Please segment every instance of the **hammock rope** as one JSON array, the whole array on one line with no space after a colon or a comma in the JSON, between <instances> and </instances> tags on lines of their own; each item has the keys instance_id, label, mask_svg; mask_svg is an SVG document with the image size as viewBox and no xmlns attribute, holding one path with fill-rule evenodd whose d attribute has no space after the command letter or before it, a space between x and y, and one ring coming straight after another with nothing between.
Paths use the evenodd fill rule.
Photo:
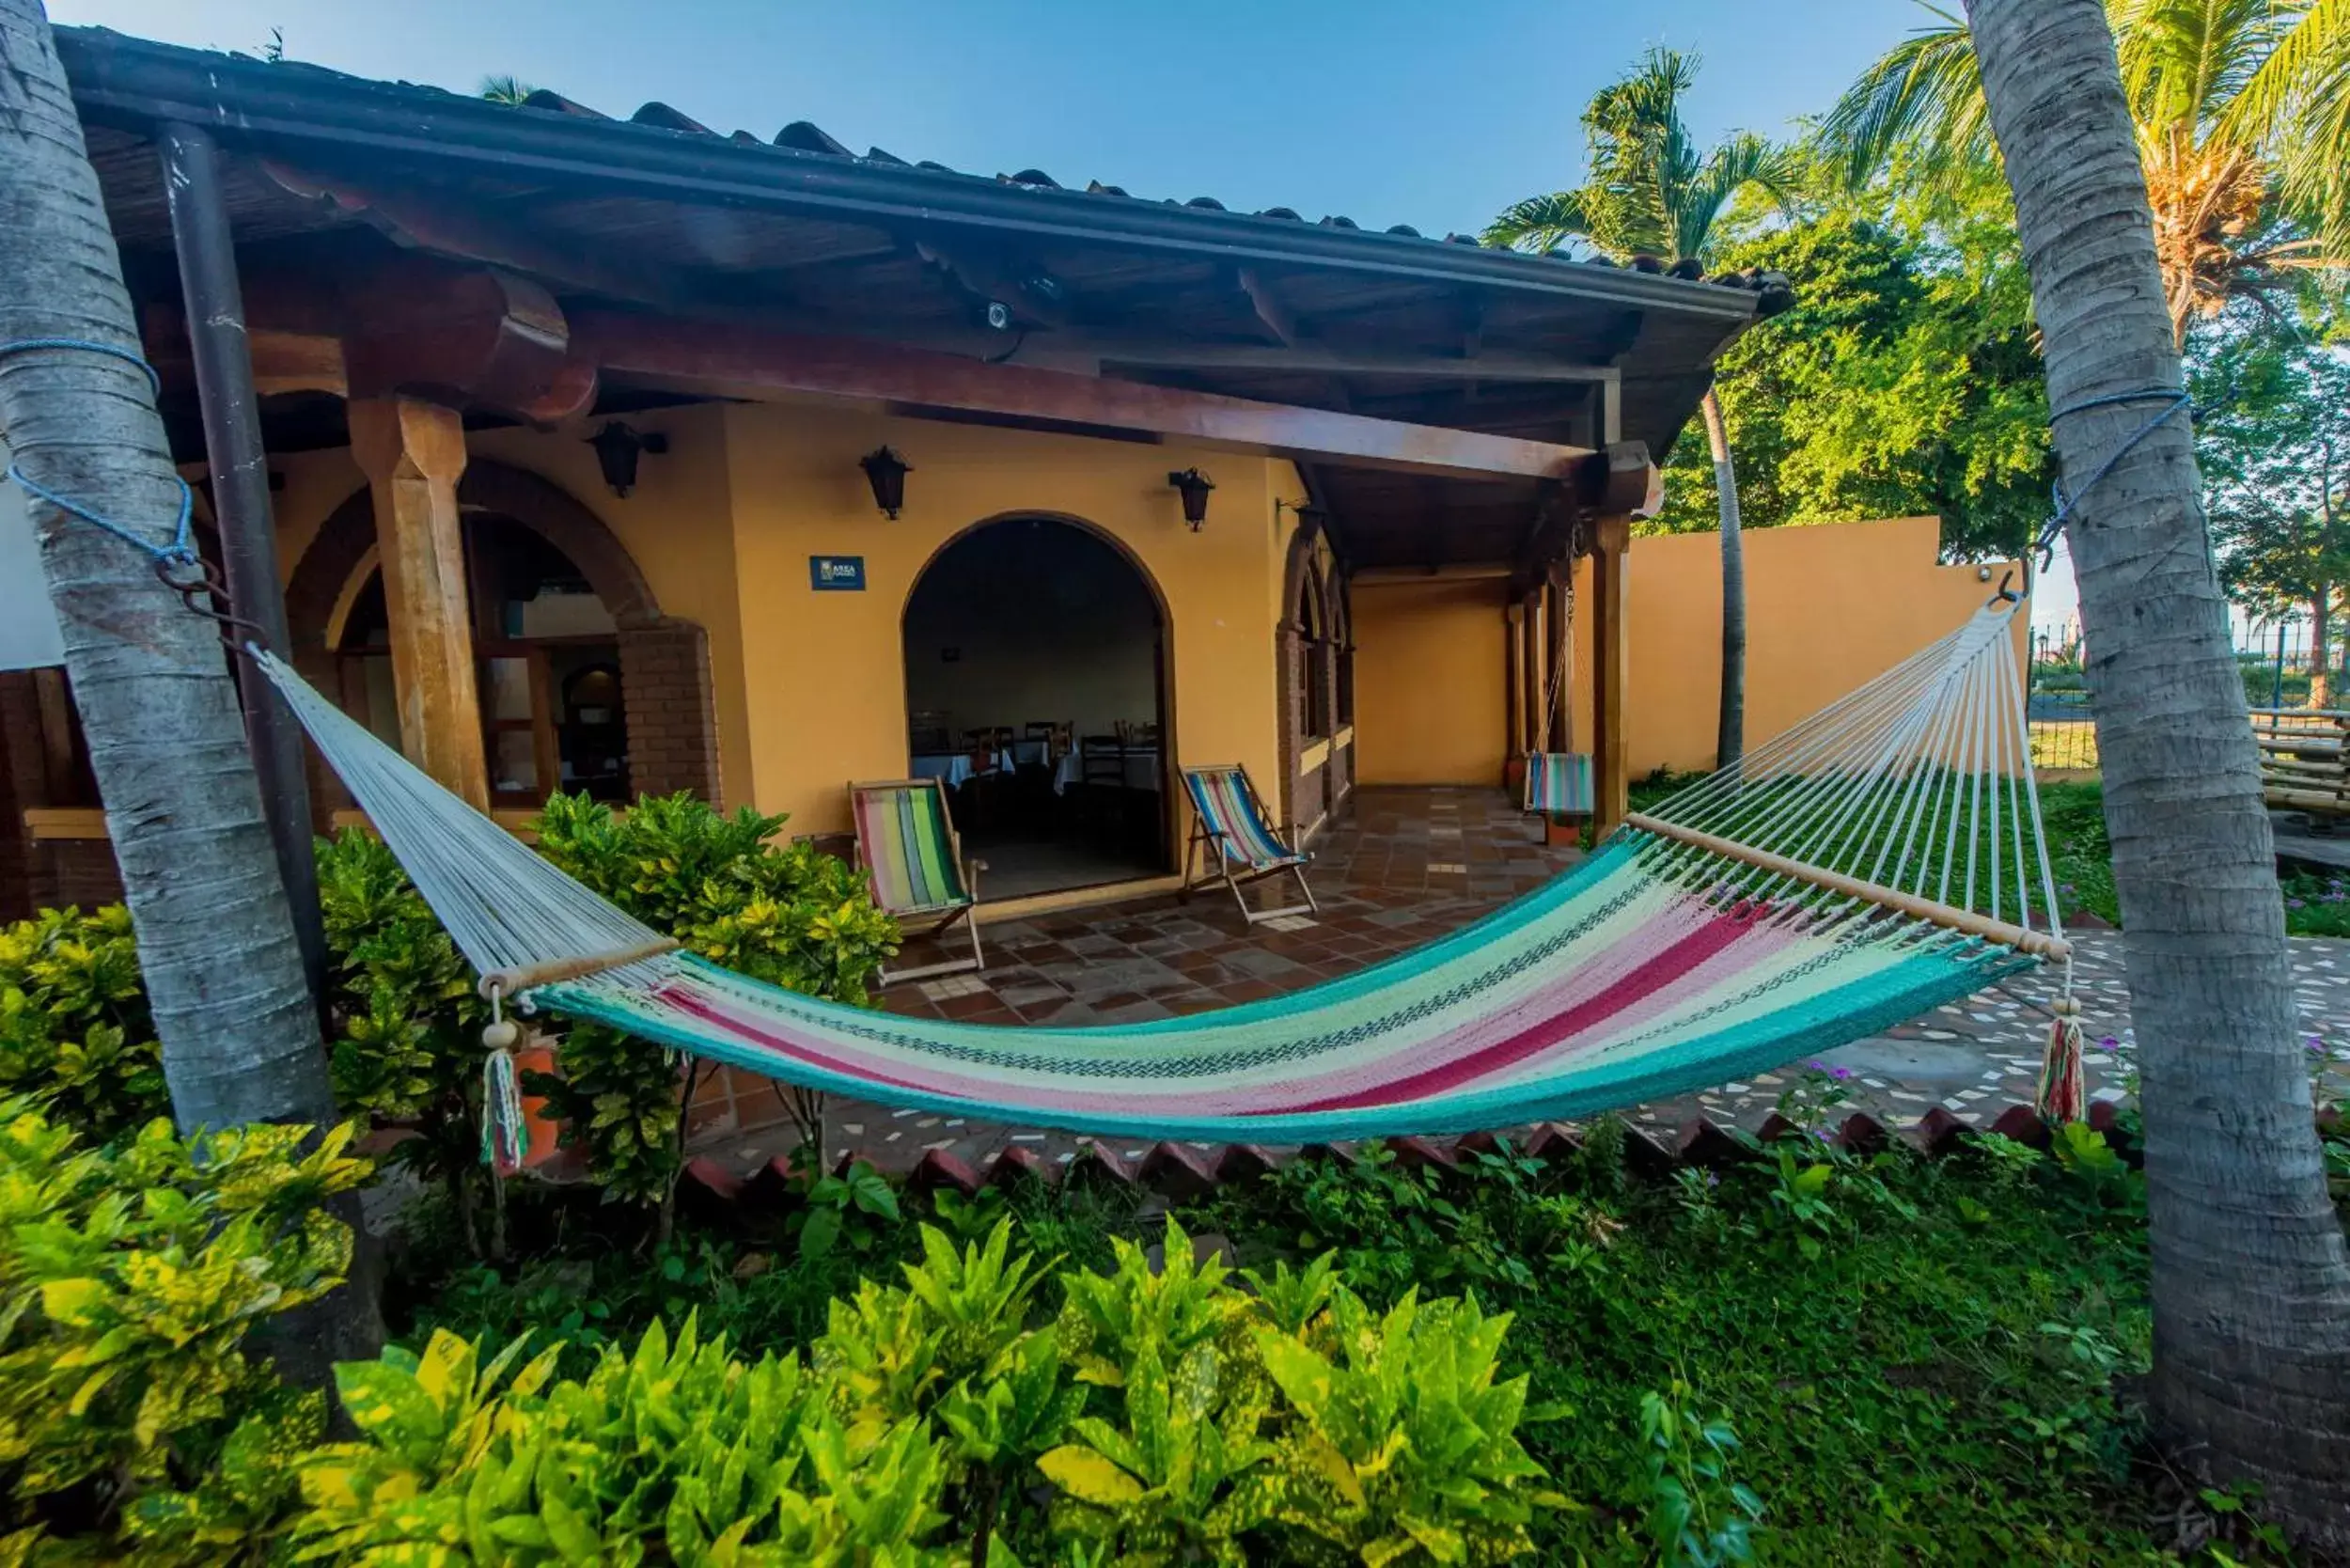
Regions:
<instances>
[{"instance_id":1,"label":"hammock rope","mask_svg":"<svg viewBox=\"0 0 2350 1568\"><path fill-rule=\"evenodd\" d=\"M784 992L704 962L591 892L415 768L270 654L254 654L498 1001L598 1022L807 1090L1002 1121L1124 1136L1285 1143L1466 1131L1588 1113L1749 1074L1872 1034L2049 959L2068 971L2048 1059L2054 1094L2078 1080L2076 1011L2033 785L2011 602L2003 598L1892 670L1633 821L1579 865L1510 904L1420 949L1313 987L1208 1013L1145 1023L1041 1029L915 1019ZM2058 1050L2069 1018L2075 1053L2069 1074Z\"/></svg>"}]
</instances>

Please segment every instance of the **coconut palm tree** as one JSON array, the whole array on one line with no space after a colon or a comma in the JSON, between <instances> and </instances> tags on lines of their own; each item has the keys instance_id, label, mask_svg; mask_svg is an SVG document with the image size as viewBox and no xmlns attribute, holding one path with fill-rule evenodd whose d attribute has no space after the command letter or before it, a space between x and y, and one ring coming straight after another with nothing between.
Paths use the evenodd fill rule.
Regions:
<instances>
[{"instance_id":1,"label":"coconut palm tree","mask_svg":"<svg viewBox=\"0 0 2350 1568\"><path fill-rule=\"evenodd\" d=\"M2274 288L2289 270L2350 259L2350 0L2106 0L2135 135L2145 173L2174 342L2184 344L2190 322L2237 298ZM1964 18L1919 0L1937 24L1914 34L1866 70L1822 123L1820 140L1843 184L1857 191L1884 173L1904 149L1920 184L1949 186L1997 164L1973 35Z\"/></svg>"},{"instance_id":2,"label":"coconut palm tree","mask_svg":"<svg viewBox=\"0 0 2350 1568\"><path fill-rule=\"evenodd\" d=\"M478 96L490 102L509 105L523 105L537 89L514 74L492 74L483 76L478 87Z\"/></svg>"},{"instance_id":3,"label":"coconut palm tree","mask_svg":"<svg viewBox=\"0 0 2350 1568\"><path fill-rule=\"evenodd\" d=\"M2002 150L2031 282L2063 480L2076 500L2069 534L2088 645L2096 651L2092 696L2141 1074L2154 1333L2151 1400L2159 1423L2185 1464L2232 1482L2257 1481L2267 1507L2316 1539L2350 1544L2350 1259L2327 1192L2300 1044L2271 835L2223 600L2207 547L2191 428L2176 416L2151 426L2184 384L2139 155L2136 81L2117 66L2104 0L1969 0L1987 127Z\"/></svg>"},{"instance_id":4,"label":"coconut palm tree","mask_svg":"<svg viewBox=\"0 0 2350 1568\"><path fill-rule=\"evenodd\" d=\"M217 625L187 610L130 545L43 501L31 506L49 589L63 631L67 666L122 877L175 1117L185 1130L268 1121L326 1125L337 1120L320 1031ZM0 343L70 340L135 347L141 342L97 178L39 0L0 0L0 76L9 111L0 115ZM22 468L43 486L164 543L183 497L147 375L135 363L97 352L54 349L0 354L0 421ZM335 1292L276 1352L308 1380L324 1381L332 1360L373 1353L382 1337L373 1300L356 1286Z\"/></svg>"},{"instance_id":5,"label":"coconut palm tree","mask_svg":"<svg viewBox=\"0 0 2350 1568\"><path fill-rule=\"evenodd\" d=\"M1725 215L1741 194L1752 189L1784 204L1793 195L1797 173L1791 156L1755 134L1740 133L1708 151L1700 152L1682 118L1681 103L1694 84L1700 61L1692 55L1656 48L1630 75L1597 93L1584 114L1590 173L1584 186L1522 199L1495 219L1481 237L1489 244L1538 251L1581 243L1620 262L1642 256L1703 267L1720 232ZM1717 481L1723 583L1722 675L1717 736L1717 765L1728 767L1742 755L1746 611L1737 486L1722 410L1711 386L1700 400Z\"/></svg>"}]
</instances>

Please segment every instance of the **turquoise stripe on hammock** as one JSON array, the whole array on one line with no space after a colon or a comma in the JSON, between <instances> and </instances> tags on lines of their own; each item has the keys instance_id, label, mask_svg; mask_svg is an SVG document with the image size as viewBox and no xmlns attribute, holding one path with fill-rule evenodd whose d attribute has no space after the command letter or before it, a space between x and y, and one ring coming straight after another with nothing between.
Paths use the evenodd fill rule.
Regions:
<instances>
[{"instance_id":1,"label":"turquoise stripe on hammock","mask_svg":"<svg viewBox=\"0 0 2350 1568\"><path fill-rule=\"evenodd\" d=\"M1194 1117L1068 1112L1022 1101L1009 1083L1003 1099L935 1092L793 1059L779 1052L699 1031L652 1000L626 1001L593 984L543 987L533 998L555 1011L603 1023L744 1069L827 1092L1017 1122L1128 1137L1293 1142L1459 1131L1583 1114L1637 1100L1661 1097L1778 1066L1799 1055L1832 1049L1971 993L2035 962L2009 949L1953 935L1901 928L1902 936L1846 945L1883 950L1884 966L1839 987L1727 1027L1561 1067L1538 1078L1371 1106L1309 1113ZM1314 987L1220 1011L1217 1025L1269 1036L1327 1025L1333 1013L1389 991L1402 996L1433 972L1528 935L1577 898L1594 900L1587 917L1604 923L1621 892L1648 883L1637 861L1644 841L1637 835L1612 842L1571 871L1428 947ZM1045 1050L1063 1045L1074 1058L1098 1043L1143 1045L1197 1032L1200 1020L1174 1019L1067 1031L930 1025L782 991L689 958L682 962L746 998L765 1001L769 1026L790 1036L794 1014L817 1031L833 1023L852 1030L887 1029L912 1053L925 1041L978 1041ZM855 1047L810 1032L807 1048L853 1056ZM1736 997L1714 1011L1737 1011Z\"/></svg>"},{"instance_id":2,"label":"turquoise stripe on hammock","mask_svg":"<svg viewBox=\"0 0 2350 1568\"><path fill-rule=\"evenodd\" d=\"M551 985L537 994L554 1011L619 1027L664 1044L817 1090L956 1115L1131 1138L1302 1143L1422 1134L1443 1135L1586 1115L1645 1100L1663 1098L1783 1065L1797 1057L1835 1049L1970 994L2031 963L2003 949L1962 942L1950 949L1915 954L1841 996L1833 1011L1806 1006L1773 1015L1766 1027L1694 1039L1663 1051L1520 1086L1375 1107L1292 1116L1180 1117L1062 1116L1014 1101L990 1101L892 1087L710 1039L659 1016L607 1003L606 995Z\"/></svg>"}]
</instances>

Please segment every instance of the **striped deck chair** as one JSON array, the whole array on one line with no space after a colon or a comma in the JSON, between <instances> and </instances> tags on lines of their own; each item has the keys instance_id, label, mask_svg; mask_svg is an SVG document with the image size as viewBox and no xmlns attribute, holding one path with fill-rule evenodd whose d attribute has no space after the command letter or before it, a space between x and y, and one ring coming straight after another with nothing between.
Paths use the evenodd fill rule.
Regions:
<instances>
[{"instance_id":1,"label":"striped deck chair","mask_svg":"<svg viewBox=\"0 0 2350 1568\"><path fill-rule=\"evenodd\" d=\"M1271 827L1269 814L1244 768L1235 763L1183 769L1182 774L1194 808L1194 822L1186 850L1183 894L1220 879L1230 891L1248 924L1282 917L1319 912L1302 868L1312 858ZM1242 890L1246 885L1286 870L1295 877L1304 903L1262 911L1251 910Z\"/></svg>"},{"instance_id":2,"label":"striped deck chair","mask_svg":"<svg viewBox=\"0 0 2350 1568\"><path fill-rule=\"evenodd\" d=\"M1524 786L1524 808L1525 811L1573 815L1590 815L1593 809L1592 758L1587 754L1530 752L1526 757Z\"/></svg>"},{"instance_id":3,"label":"striped deck chair","mask_svg":"<svg viewBox=\"0 0 2350 1568\"><path fill-rule=\"evenodd\" d=\"M867 873L876 902L913 933L944 933L960 921L970 938L970 957L881 974L883 985L980 968L983 961L975 920L978 877L985 862L964 859L940 779L911 779L850 783L858 867Z\"/></svg>"}]
</instances>

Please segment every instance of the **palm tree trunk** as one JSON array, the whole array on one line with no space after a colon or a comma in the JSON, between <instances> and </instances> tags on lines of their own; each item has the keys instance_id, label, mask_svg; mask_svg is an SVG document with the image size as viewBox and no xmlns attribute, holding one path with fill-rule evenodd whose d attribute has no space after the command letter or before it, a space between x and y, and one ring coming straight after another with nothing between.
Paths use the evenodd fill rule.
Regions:
<instances>
[{"instance_id":1,"label":"palm tree trunk","mask_svg":"<svg viewBox=\"0 0 2350 1568\"><path fill-rule=\"evenodd\" d=\"M2154 1418L2184 1461L2213 1477L2259 1482L2267 1507L2312 1539L2350 1542L2350 1259L2326 1187L2296 1022L2271 839L2246 710L2206 540L2188 420L2176 416L2131 448L2092 489L2080 488L2164 407L2160 395L2070 413L2088 400L2180 387L2182 380L2140 169L2102 0L1968 0L1987 101L2013 193L2040 322L2061 472L2078 499L2069 534L2087 639L2099 666L2091 682L2139 1050L2153 1267Z\"/></svg>"},{"instance_id":2,"label":"palm tree trunk","mask_svg":"<svg viewBox=\"0 0 2350 1568\"><path fill-rule=\"evenodd\" d=\"M1716 390L1709 385L1700 405L1710 443L1719 501L1719 532L1722 581L1721 681L1717 724L1716 767L1730 767L1743 755L1743 707L1747 635L1747 615L1741 524L1735 472L1725 423Z\"/></svg>"},{"instance_id":3,"label":"palm tree trunk","mask_svg":"<svg viewBox=\"0 0 2350 1568\"><path fill-rule=\"evenodd\" d=\"M335 1120L325 1056L250 761L234 683L213 622L187 611L133 546L38 500L32 506L49 588L62 624L69 673L123 879L175 1114L183 1129L268 1121L322 1124ZM0 0L0 342L62 337L137 348L140 341L96 179L39 0ZM170 539L182 496L145 372L112 355L70 350L0 354L0 420L23 469L43 486L161 543ZM366 1352L374 1309L347 1290L354 1305L329 1353Z\"/></svg>"}]
</instances>

